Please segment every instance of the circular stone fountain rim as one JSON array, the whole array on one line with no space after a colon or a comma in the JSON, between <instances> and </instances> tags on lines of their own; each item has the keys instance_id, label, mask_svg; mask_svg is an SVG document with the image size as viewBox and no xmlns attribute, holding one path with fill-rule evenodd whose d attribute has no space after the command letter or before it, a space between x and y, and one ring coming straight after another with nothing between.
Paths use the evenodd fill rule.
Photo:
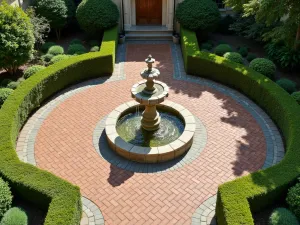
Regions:
<instances>
[{"instance_id":1,"label":"circular stone fountain rim","mask_svg":"<svg viewBox=\"0 0 300 225\"><path fill-rule=\"evenodd\" d=\"M109 146L118 154L130 160L146 163L152 163L168 161L178 157L186 152L190 148L196 128L196 122L192 113L187 109L181 105L170 101L167 101L162 104L158 105L158 107L166 107L170 109L175 113L178 113L182 118L184 122L185 126L183 133L181 134L179 138L169 144L157 147L145 147L137 146L127 142L121 138L117 132L116 127L118 120L122 116L124 112L140 104L134 101L130 101L123 104L114 109L108 116L105 123L105 129Z\"/></svg>"}]
</instances>

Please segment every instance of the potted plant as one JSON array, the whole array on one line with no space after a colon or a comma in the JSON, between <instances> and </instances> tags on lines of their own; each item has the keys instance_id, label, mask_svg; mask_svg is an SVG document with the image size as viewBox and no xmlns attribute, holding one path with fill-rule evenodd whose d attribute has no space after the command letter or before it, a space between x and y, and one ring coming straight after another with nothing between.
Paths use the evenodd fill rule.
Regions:
<instances>
[{"instance_id":1,"label":"potted plant","mask_svg":"<svg viewBox=\"0 0 300 225\"><path fill-rule=\"evenodd\" d=\"M175 44L179 44L180 37L178 33L174 32L173 33L173 37L172 35L173 39L173 43Z\"/></svg>"},{"instance_id":2,"label":"potted plant","mask_svg":"<svg viewBox=\"0 0 300 225\"><path fill-rule=\"evenodd\" d=\"M121 44L125 43L125 33L120 33L119 38L119 44Z\"/></svg>"}]
</instances>

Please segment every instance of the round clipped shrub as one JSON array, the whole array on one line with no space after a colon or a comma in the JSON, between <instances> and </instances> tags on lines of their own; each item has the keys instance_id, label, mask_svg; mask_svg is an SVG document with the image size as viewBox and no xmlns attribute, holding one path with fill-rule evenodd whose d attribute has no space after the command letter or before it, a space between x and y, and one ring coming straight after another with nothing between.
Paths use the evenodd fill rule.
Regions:
<instances>
[{"instance_id":1,"label":"round clipped shrub","mask_svg":"<svg viewBox=\"0 0 300 225\"><path fill-rule=\"evenodd\" d=\"M300 219L300 183L297 183L297 184L291 187L288 191L286 199L286 203L288 204L290 210L295 214L298 219Z\"/></svg>"},{"instance_id":2,"label":"round clipped shrub","mask_svg":"<svg viewBox=\"0 0 300 225\"><path fill-rule=\"evenodd\" d=\"M186 0L178 4L178 6L176 10L176 17L178 21L182 26L194 31L199 30L203 30L207 31L214 30L218 25L221 18L220 13L220 12L215 1L207 0Z\"/></svg>"},{"instance_id":3,"label":"round clipped shrub","mask_svg":"<svg viewBox=\"0 0 300 225\"><path fill-rule=\"evenodd\" d=\"M28 67L25 71L23 76L26 80L27 79L32 76L32 75L45 68L45 66L37 65L33 65L35 66Z\"/></svg>"},{"instance_id":4,"label":"round clipped shrub","mask_svg":"<svg viewBox=\"0 0 300 225\"><path fill-rule=\"evenodd\" d=\"M219 45L215 48L214 53L217 55L222 56L226 53L228 52L232 52L232 49L230 45L226 44L221 44Z\"/></svg>"},{"instance_id":5,"label":"round clipped shrub","mask_svg":"<svg viewBox=\"0 0 300 225\"><path fill-rule=\"evenodd\" d=\"M49 49L47 53L50 54L55 55L53 56L57 55L64 54L64 50L63 47L62 47L58 45L54 45L56 46L51 46Z\"/></svg>"},{"instance_id":6,"label":"round clipped shrub","mask_svg":"<svg viewBox=\"0 0 300 225\"><path fill-rule=\"evenodd\" d=\"M297 102L300 106L300 91L297 92L293 92L291 95Z\"/></svg>"},{"instance_id":7,"label":"round clipped shrub","mask_svg":"<svg viewBox=\"0 0 300 225\"><path fill-rule=\"evenodd\" d=\"M79 5L76 12L76 17L81 28L87 32L87 33L94 34L117 25L119 18L119 11L117 5L113 1L109 0L83 0Z\"/></svg>"},{"instance_id":8,"label":"round clipped shrub","mask_svg":"<svg viewBox=\"0 0 300 225\"><path fill-rule=\"evenodd\" d=\"M1 219L6 211L11 207L12 201L12 194L10 190L10 188L7 183L0 178L0 219ZM0 107L8 96L12 91L11 89L3 88L5 89L0 89ZM5 100L4 98L5 96Z\"/></svg>"},{"instance_id":9,"label":"round clipped shrub","mask_svg":"<svg viewBox=\"0 0 300 225\"><path fill-rule=\"evenodd\" d=\"M86 48L81 44L72 44L74 45L70 45L67 52L70 55L78 55L86 53Z\"/></svg>"},{"instance_id":10,"label":"round clipped shrub","mask_svg":"<svg viewBox=\"0 0 300 225\"><path fill-rule=\"evenodd\" d=\"M213 47L213 45L207 42L206 43L202 43L201 46L201 50L206 49L207 50L211 50Z\"/></svg>"},{"instance_id":11,"label":"round clipped shrub","mask_svg":"<svg viewBox=\"0 0 300 225\"><path fill-rule=\"evenodd\" d=\"M27 225L28 223L28 218L26 214L22 209L16 207L12 207L14 208L9 209L5 214L2 220L1 221L0 225Z\"/></svg>"},{"instance_id":12,"label":"round clipped shrub","mask_svg":"<svg viewBox=\"0 0 300 225\"><path fill-rule=\"evenodd\" d=\"M252 60L250 64L249 63L249 67L258 72L270 78L270 79L274 79L275 74L276 70L276 65L270 60L263 58L257 58L253 60Z\"/></svg>"},{"instance_id":13,"label":"round clipped shrub","mask_svg":"<svg viewBox=\"0 0 300 225\"><path fill-rule=\"evenodd\" d=\"M296 83L290 80L285 78L282 78L275 82L277 83L277 84L289 93L291 94L292 93L296 91ZM299 201L299 207L300 207L300 199ZM300 213L299 214L299 219L300 217ZM299 212L300 212L300 208L299 208ZM300 191L300 186L299 189ZM299 193L300 195L300 192Z\"/></svg>"},{"instance_id":14,"label":"round clipped shrub","mask_svg":"<svg viewBox=\"0 0 300 225\"><path fill-rule=\"evenodd\" d=\"M247 61L250 62L255 59L257 58L256 54L252 53L249 53L247 57Z\"/></svg>"},{"instance_id":15,"label":"round clipped shrub","mask_svg":"<svg viewBox=\"0 0 300 225\"><path fill-rule=\"evenodd\" d=\"M14 81L10 82L7 86L7 88L13 89L13 90L17 88L21 82L19 81Z\"/></svg>"},{"instance_id":16,"label":"round clipped shrub","mask_svg":"<svg viewBox=\"0 0 300 225\"><path fill-rule=\"evenodd\" d=\"M90 51L91 52L97 52L101 49L97 46L95 46L91 48Z\"/></svg>"},{"instance_id":17,"label":"round clipped shrub","mask_svg":"<svg viewBox=\"0 0 300 225\"><path fill-rule=\"evenodd\" d=\"M243 58L239 53L233 52L228 52L224 54L224 58L225 58L231 61L241 64L243 64Z\"/></svg>"},{"instance_id":18,"label":"round clipped shrub","mask_svg":"<svg viewBox=\"0 0 300 225\"><path fill-rule=\"evenodd\" d=\"M269 219L269 225L299 225L299 223L296 217L292 212L285 208L276 208L272 213Z\"/></svg>"},{"instance_id":19,"label":"round clipped shrub","mask_svg":"<svg viewBox=\"0 0 300 225\"><path fill-rule=\"evenodd\" d=\"M50 47L57 45L53 42L45 42L41 47L41 49L40 49L43 53L47 53Z\"/></svg>"},{"instance_id":20,"label":"round clipped shrub","mask_svg":"<svg viewBox=\"0 0 300 225\"><path fill-rule=\"evenodd\" d=\"M13 81L10 79L6 79L8 78L4 79L1 81L1 87L7 87L7 85L11 82Z\"/></svg>"},{"instance_id":21,"label":"round clipped shrub","mask_svg":"<svg viewBox=\"0 0 300 225\"><path fill-rule=\"evenodd\" d=\"M72 39L70 43L70 45L77 44L82 44L82 41L80 39L74 38L76 39Z\"/></svg>"},{"instance_id":22,"label":"round clipped shrub","mask_svg":"<svg viewBox=\"0 0 300 225\"><path fill-rule=\"evenodd\" d=\"M95 40L90 40L89 43L90 47L98 46L99 48L100 44L99 41Z\"/></svg>"},{"instance_id":23,"label":"round clipped shrub","mask_svg":"<svg viewBox=\"0 0 300 225\"><path fill-rule=\"evenodd\" d=\"M243 47L239 48L238 52L242 57L246 57L248 54L248 48L246 47Z\"/></svg>"},{"instance_id":24,"label":"round clipped shrub","mask_svg":"<svg viewBox=\"0 0 300 225\"><path fill-rule=\"evenodd\" d=\"M68 55L56 55L58 56L54 56L51 60L50 63L53 64L66 59L70 58L70 56Z\"/></svg>"},{"instance_id":25,"label":"round clipped shrub","mask_svg":"<svg viewBox=\"0 0 300 225\"><path fill-rule=\"evenodd\" d=\"M43 62L47 63L51 61L51 59L55 56L51 54L46 54L41 57L41 58Z\"/></svg>"}]
</instances>

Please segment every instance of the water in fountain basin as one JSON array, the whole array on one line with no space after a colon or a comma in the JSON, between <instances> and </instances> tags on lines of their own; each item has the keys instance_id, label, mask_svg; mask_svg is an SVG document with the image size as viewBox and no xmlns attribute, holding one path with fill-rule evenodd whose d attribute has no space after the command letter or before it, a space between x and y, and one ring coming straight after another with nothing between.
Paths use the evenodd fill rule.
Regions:
<instances>
[{"instance_id":1,"label":"water in fountain basin","mask_svg":"<svg viewBox=\"0 0 300 225\"><path fill-rule=\"evenodd\" d=\"M138 113L131 113L127 114L120 118L117 124L116 128L118 133L122 139L134 145L146 147L156 147L165 145L170 143L174 141L179 138L179 136L183 133L184 129L184 123L181 119L170 113L166 112L159 112L161 117L160 128L156 131L149 132L142 129L141 124L141 115L138 115Z\"/></svg>"}]
</instances>

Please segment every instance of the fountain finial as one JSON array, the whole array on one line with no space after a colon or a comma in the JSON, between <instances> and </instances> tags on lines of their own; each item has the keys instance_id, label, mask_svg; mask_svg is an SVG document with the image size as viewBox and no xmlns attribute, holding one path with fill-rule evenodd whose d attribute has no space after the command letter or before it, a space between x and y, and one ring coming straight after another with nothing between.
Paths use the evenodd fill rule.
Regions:
<instances>
[{"instance_id":1,"label":"fountain finial","mask_svg":"<svg viewBox=\"0 0 300 225\"><path fill-rule=\"evenodd\" d=\"M147 62L148 72L151 73L153 65L153 64L155 61L154 57L153 59L151 54L150 53L147 58L145 60L146 64Z\"/></svg>"}]
</instances>

